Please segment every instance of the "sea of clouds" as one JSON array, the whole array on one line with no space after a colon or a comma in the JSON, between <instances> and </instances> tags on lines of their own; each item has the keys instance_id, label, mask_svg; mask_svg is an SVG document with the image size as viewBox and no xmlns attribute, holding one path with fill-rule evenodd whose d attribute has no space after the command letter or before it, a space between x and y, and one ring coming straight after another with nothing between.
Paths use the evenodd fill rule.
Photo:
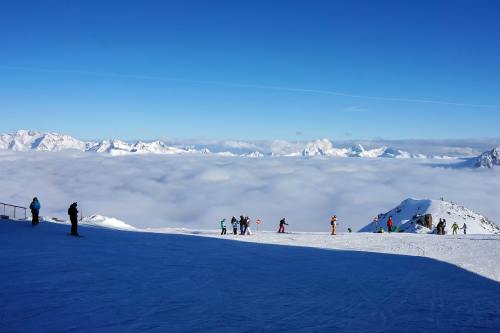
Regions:
<instances>
[{"instance_id":1,"label":"sea of clouds","mask_svg":"<svg viewBox=\"0 0 500 333\"><path fill-rule=\"evenodd\" d=\"M264 158L258 159L234 157L149 155L114 157L104 155L72 152L55 153L45 152L5 152L0 152L0 201L28 206L33 196L38 196L42 205L41 216L67 218L66 211L70 203L77 201L84 215L99 214L116 218L136 227L166 227L217 228L220 219L243 214L264 220L264 229L274 230L280 218L287 217L292 231L323 231L329 229L329 221L332 214L338 214L341 231L350 227L356 230L368 223L379 213L389 211L407 197L437 199L441 197L464 205L490 218L495 222L500 222L500 169L448 168L445 164L424 160L367 159L353 158Z\"/></svg>"}]
</instances>

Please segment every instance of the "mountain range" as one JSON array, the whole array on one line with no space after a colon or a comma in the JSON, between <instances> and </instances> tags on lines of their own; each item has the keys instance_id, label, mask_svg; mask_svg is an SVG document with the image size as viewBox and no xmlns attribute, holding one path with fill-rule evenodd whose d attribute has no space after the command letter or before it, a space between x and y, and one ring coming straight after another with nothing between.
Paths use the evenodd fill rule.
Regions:
<instances>
[{"instance_id":1,"label":"mountain range","mask_svg":"<svg viewBox=\"0 0 500 333\"><path fill-rule=\"evenodd\" d=\"M0 134L0 150L25 151L56 151L73 150L106 154L115 156L137 154L167 154L172 155L195 154L215 155L232 157L239 156L253 158L259 158L267 156L308 157L348 157L371 158L419 159L436 158L454 158L446 156L431 156L419 153L412 153L392 147L384 146L367 149L362 144L355 144L350 147L335 147L330 139L323 139L301 143L291 143L283 141L274 141L269 152L261 151L258 146L248 143L231 142L231 144L213 151L207 147L199 145L189 145L169 144L163 141L142 141L128 142L120 140L82 141L68 135L50 132L44 132L29 130L19 130L9 134ZM469 160L470 164L476 167L490 168L500 164L500 147L484 153L480 156Z\"/></svg>"}]
</instances>

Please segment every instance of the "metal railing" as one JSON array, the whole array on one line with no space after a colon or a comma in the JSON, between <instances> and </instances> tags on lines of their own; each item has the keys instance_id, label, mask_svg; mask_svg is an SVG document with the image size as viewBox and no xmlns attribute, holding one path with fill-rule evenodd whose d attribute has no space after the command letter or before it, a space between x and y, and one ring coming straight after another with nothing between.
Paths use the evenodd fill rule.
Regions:
<instances>
[{"instance_id":1,"label":"metal railing","mask_svg":"<svg viewBox=\"0 0 500 333\"><path fill-rule=\"evenodd\" d=\"M0 214L3 219L18 219L22 218L27 219L27 208L25 207L19 206L3 203L0 202Z\"/></svg>"}]
</instances>

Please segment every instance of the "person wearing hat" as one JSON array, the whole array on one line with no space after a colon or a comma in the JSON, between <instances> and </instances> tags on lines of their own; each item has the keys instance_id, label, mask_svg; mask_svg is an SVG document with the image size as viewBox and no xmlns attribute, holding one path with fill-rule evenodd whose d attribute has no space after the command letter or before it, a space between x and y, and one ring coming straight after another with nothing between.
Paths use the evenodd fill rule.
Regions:
<instances>
[{"instance_id":1,"label":"person wearing hat","mask_svg":"<svg viewBox=\"0 0 500 333\"><path fill-rule=\"evenodd\" d=\"M31 211L32 215L32 225L34 226L38 224L39 222L39 213L41 206L37 198L38 197L34 197L29 207Z\"/></svg>"},{"instance_id":2,"label":"person wearing hat","mask_svg":"<svg viewBox=\"0 0 500 333\"><path fill-rule=\"evenodd\" d=\"M71 233L69 233L73 236L79 236L78 231L77 233L78 214L77 206L77 202L73 202L75 203L71 204L68 210L68 215L70 216L71 226Z\"/></svg>"}]
</instances>

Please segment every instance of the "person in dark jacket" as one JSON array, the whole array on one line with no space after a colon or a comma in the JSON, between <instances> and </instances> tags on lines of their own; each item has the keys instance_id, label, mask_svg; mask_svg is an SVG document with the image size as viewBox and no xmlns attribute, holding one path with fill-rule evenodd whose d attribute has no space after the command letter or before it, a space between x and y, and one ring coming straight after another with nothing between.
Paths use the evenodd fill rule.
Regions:
<instances>
[{"instance_id":1,"label":"person in dark jacket","mask_svg":"<svg viewBox=\"0 0 500 333\"><path fill-rule=\"evenodd\" d=\"M285 218L284 218L280 220L278 233L285 233L285 225L288 225Z\"/></svg>"},{"instance_id":2,"label":"person in dark jacket","mask_svg":"<svg viewBox=\"0 0 500 333\"><path fill-rule=\"evenodd\" d=\"M34 226L38 224L39 222L39 213L41 206L37 198L38 197L34 197L29 207L31 211L32 215L32 225Z\"/></svg>"},{"instance_id":3,"label":"person in dark jacket","mask_svg":"<svg viewBox=\"0 0 500 333\"><path fill-rule=\"evenodd\" d=\"M239 224L237 219L233 216L231 220L231 224L233 229L233 234L236 235L237 235L238 225Z\"/></svg>"},{"instance_id":4,"label":"person in dark jacket","mask_svg":"<svg viewBox=\"0 0 500 333\"><path fill-rule=\"evenodd\" d=\"M77 231L78 216L77 203L75 202L72 204L71 204L68 210L68 215L70 216L71 226L71 233L69 233L73 236L79 236L78 232Z\"/></svg>"},{"instance_id":5,"label":"person in dark jacket","mask_svg":"<svg viewBox=\"0 0 500 333\"><path fill-rule=\"evenodd\" d=\"M241 214L239 223L240 225L240 235L244 235L245 227L246 222L244 217Z\"/></svg>"}]
</instances>

